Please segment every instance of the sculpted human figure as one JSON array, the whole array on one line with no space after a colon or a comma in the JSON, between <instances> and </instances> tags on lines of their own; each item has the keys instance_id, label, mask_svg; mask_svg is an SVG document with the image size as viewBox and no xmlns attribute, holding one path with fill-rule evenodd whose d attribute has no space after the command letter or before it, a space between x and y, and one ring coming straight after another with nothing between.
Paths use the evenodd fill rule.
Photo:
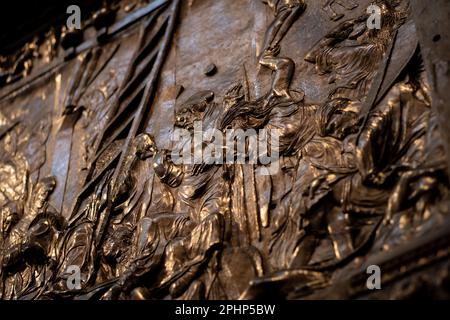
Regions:
<instances>
[{"instance_id":1,"label":"sculpted human figure","mask_svg":"<svg viewBox=\"0 0 450 320\"><path fill-rule=\"evenodd\" d=\"M383 9L383 27L379 30L375 29L371 30L367 28L367 15L363 15L355 19L344 21L319 41L308 53L305 58L306 61L315 64L317 73L328 77L328 82L336 86L329 94L329 99L335 99L339 98L348 99L360 104L365 98L372 82L379 68L385 53L392 40L394 33L405 21L405 12L390 1L380 0L376 2Z\"/></svg>"},{"instance_id":2,"label":"sculpted human figure","mask_svg":"<svg viewBox=\"0 0 450 320\"><path fill-rule=\"evenodd\" d=\"M5 298L12 299L18 299L30 295L34 297L44 289L46 283L50 278L51 274L54 267L57 254L56 249L57 238L59 233L63 228L64 223L62 218L48 203L49 198L54 189L56 182L55 177L47 177L40 180L35 186L33 195L25 206L24 213L20 216L20 220L14 225L10 224L10 229L13 228L13 236L8 232L8 241L4 242L5 248L2 263L2 282L4 286L3 294ZM19 215L13 207L10 207L9 212L18 217Z\"/></svg>"},{"instance_id":3,"label":"sculpted human figure","mask_svg":"<svg viewBox=\"0 0 450 320\"><path fill-rule=\"evenodd\" d=\"M51 294L58 295L65 295L69 290L67 286L67 278L71 275L70 266L79 266L81 274L81 289L94 282L95 271L96 253L98 240L96 236L96 227L107 208L108 192L110 187L109 185L111 177L111 169L105 175L98 184L77 217L71 221L69 223L61 238L59 245L59 251L57 271L53 286L49 290Z\"/></svg>"},{"instance_id":4,"label":"sculpted human figure","mask_svg":"<svg viewBox=\"0 0 450 320\"><path fill-rule=\"evenodd\" d=\"M437 143L440 139L433 123L435 119L430 109L430 100L427 95L428 90L423 72L413 69L408 71L406 78L394 85L384 99L372 109L360 133L345 129L345 124L355 123L358 128L359 118L357 112L352 112L348 102L344 100L339 104L332 104L321 107L319 121L323 138L322 142L314 146L314 139L304 149L309 153L315 149L321 154L333 144L331 138L345 141L345 148L337 146L330 158L312 158L313 169L300 165L298 188L292 190L304 196L293 204L295 216L304 211L310 225L306 230L310 232L320 230L317 219L327 221L337 261L342 260L358 251L360 247L354 247L355 240L347 231L356 220L361 224L367 223L373 225L371 229L360 234L358 243L365 243L377 230L382 237L390 235L379 226L382 220L387 224L392 224L397 213L404 212L414 207L419 216L425 211L423 198L431 206L433 196L438 197L442 194L437 185L446 183L446 174L442 171L445 166L442 146ZM343 155L344 162L333 164L332 158L339 159L339 155ZM432 161L428 155L430 151L436 155ZM321 207L325 211L318 216ZM308 178L314 172L320 173Z\"/></svg>"},{"instance_id":5,"label":"sculpted human figure","mask_svg":"<svg viewBox=\"0 0 450 320\"><path fill-rule=\"evenodd\" d=\"M5 239L5 245L7 246L19 243L24 234L26 234L30 224L36 216L45 212L50 209L56 212L56 210L49 205L49 198L53 191L56 185L56 179L52 176L51 176L40 179L31 189L29 194L20 196L17 202L12 202L9 207L9 209L6 209L5 214L9 212L18 219L14 225L10 224L9 227L8 235Z\"/></svg>"},{"instance_id":6,"label":"sculpted human figure","mask_svg":"<svg viewBox=\"0 0 450 320\"><path fill-rule=\"evenodd\" d=\"M431 100L429 96L429 85L424 71L414 70L410 71L405 79L396 84L385 98L369 115L368 124L361 133L357 143L356 153L362 179L367 184L382 187L394 180L395 186L389 196L385 214L385 223L392 223L393 215L406 209L434 190L436 197L439 193L437 189L438 182L445 183L447 175L443 170L445 164L443 146L439 143L441 139L439 133L436 129L436 117L431 108ZM423 212L425 208L419 208L418 213ZM380 136L387 138L382 140Z\"/></svg>"},{"instance_id":7,"label":"sculpted human figure","mask_svg":"<svg viewBox=\"0 0 450 320\"><path fill-rule=\"evenodd\" d=\"M274 72L271 96L284 97L293 100L289 88L293 75L295 67L295 63L290 58L284 57L278 57L281 49L280 43L293 24L306 9L306 3L302 0L264 0L263 2L269 6L274 11L275 17L273 21L267 29L259 60L260 65L268 68Z\"/></svg>"},{"instance_id":8,"label":"sculpted human figure","mask_svg":"<svg viewBox=\"0 0 450 320\"><path fill-rule=\"evenodd\" d=\"M21 242L7 249L3 257L2 268L5 273L7 283L6 288L12 288L14 291L5 291L5 297L17 299L38 299L41 294L45 292L46 286L52 278L54 274L58 256L57 249L58 238L65 226L65 221L60 215L52 211L48 210L37 215L30 225L24 238ZM19 265L26 265L26 269L21 269Z\"/></svg>"},{"instance_id":9,"label":"sculpted human figure","mask_svg":"<svg viewBox=\"0 0 450 320\"><path fill-rule=\"evenodd\" d=\"M367 210L373 210L368 214L383 213L388 195L385 188L367 188L363 187L352 189L352 185L361 185L356 181L348 182L348 177L356 177L358 169L354 139L348 138L357 134L362 121L361 106L372 80L377 72L383 55L395 29L403 23L402 13L396 11L395 6L386 1L379 1L387 13L382 32L368 31L365 25L365 18L345 22L327 36L306 56L306 60L317 64L316 68L320 74L329 74L330 83L336 83L336 88L331 92L326 102L319 108L314 121L318 129L302 150L291 194L302 195L298 201L289 201L283 206L277 206L273 215L281 218L274 225L287 229L281 233L276 232L280 246L274 247L275 261L289 261L294 256L293 264L306 265L315 249L314 233L319 232L323 221L327 224L329 234L333 243L336 259L339 260L354 252L353 241L346 230L351 223L347 217L349 212L361 212L366 210L360 207L367 203ZM303 254L296 258L295 248L290 249L287 244L299 243L299 239L295 234L299 229L305 233L300 233ZM330 190L335 194L337 206L326 207L326 198L330 197ZM355 196L354 207L350 209L350 201L339 192L353 192ZM377 124L365 124L368 130L378 130ZM289 213L277 214L278 208L287 208ZM287 252L285 256L276 259L277 253ZM292 225L288 229L286 223Z\"/></svg>"},{"instance_id":10,"label":"sculpted human figure","mask_svg":"<svg viewBox=\"0 0 450 320\"><path fill-rule=\"evenodd\" d=\"M262 0L274 13L275 17L274 19L266 31L264 43L262 47L262 52L268 49L272 49L278 46L293 24L298 18L305 10L306 4L304 0Z\"/></svg>"},{"instance_id":11,"label":"sculpted human figure","mask_svg":"<svg viewBox=\"0 0 450 320\"><path fill-rule=\"evenodd\" d=\"M303 231L300 223L301 215L293 213L293 206L300 202L298 198L295 202L290 198L301 194L301 190L295 188L295 184L307 187L315 176L308 161L303 160L306 172L297 174L296 170L300 171L299 161L308 154L314 154L315 148L311 147L313 141L318 134L316 122L317 105L306 105L302 100L298 102L275 98L267 101L263 98L256 101L242 101L231 107L224 115L221 121L222 127L228 127L246 129L266 129L269 135L274 134L278 136L279 142L277 146L270 146L271 152L277 152L280 157L280 170L269 177L269 179L265 184L265 188L269 190L267 202L272 208L271 216L266 225L270 224L273 236L277 238L280 230L284 229L284 234L293 238L273 240L281 243L283 250L271 244L273 266L277 268L285 268L289 266L294 256L294 249L290 252L285 248L291 244L295 245L302 236ZM328 160L337 161L333 148L331 147L322 152L324 163ZM294 229L285 229L285 223L289 216L296 217L292 219L295 223ZM271 181L283 181L283 183L273 183ZM284 257L282 252L289 252ZM322 144L318 141L316 145Z\"/></svg>"},{"instance_id":12,"label":"sculpted human figure","mask_svg":"<svg viewBox=\"0 0 450 320\"><path fill-rule=\"evenodd\" d=\"M45 74L53 80L45 83L38 74L6 89L0 116L0 299L205 299L304 298L333 295L366 295L356 287L364 283L363 274L349 282L349 291L342 287L351 271L379 258L394 267L381 272L392 281L393 289L379 293L388 296L397 292L395 267L435 262L435 253L419 250L419 256L405 254L407 250L437 237L430 231L446 219L449 182L446 153L431 97L419 51L427 49L408 0L373 0L382 10L382 29L369 29L365 7L349 12L358 6L357 0L258 0L256 5L223 6L214 2L170 0L154 2L148 6L118 6L118 14L125 19L112 30L111 44L100 47L88 40L93 50L74 64L63 59ZM29 44L16 57L0 58L0 87L28 75L37 53L47 60L43 42ZM238 21L230 28L241 39L230 46L227 34L213 34L230 20ZM259 10L268 15L266 29L260 32L261 22L243 17L247 10ZM202 83L208 82L216 91L204 90L185 98ZM176 31L177 26L198 26L194 35ZM52 195L57 179L43 176L48 171L58 173L58 193ZM72 288L68 282L79 274L73 267L80 270L80 287ZM297 57L310 49L302 46L318 40L305 57L306 65ZM169 140L169 133L181 134L191 140ZM431 34L433 44L442 44L442 36ZM50 41L56 48L61 44L56 33ZM431 246L444 253L440 239ZM66 75L76 72L72 87ZM410 276L409 268L399 268L402 280L405 271ZM61 213L52 206L52 202L65 209ZM218 8L226 11L217 21ZM218 92L233 82L231 90ZM64 108L65 120L61 118L60 107ZM220 61L220 51L228 56ZM197 71L198 64L208 66ZM24 81L24 90L17 90Z\"/></svg>"},{"instance_id":13,"label":"sculpted human figure","mask_svg":"<svg viewBox=\"0 0 450 320\"><path fill-rule=\"evenodd\" d=\"M185 292L194 280L200 268L205 267L214 252L222 245L224 233L224 217L228 209L227 183L223 178L222 166L204 166L187 163L175 164L172 160L170 151L157 148L153 138L147 134L142 134L136 138L141 148L137 148L137 154L143 159L152 157L152 166L157 179L162 183L168 186L181 204L178 207L186 211L184 214L159 212L150 212L139 221L134 239L135 253L127 266L127 270L103 298L112 298L121 292L128 293L135 287L137 280L159 267L156 283L150 286L153 290L166 291L173 297L177 297ZM212 125L211 121L219 117L212 117L217 110L212 102L213 93L209 91L204 91L193 96L185 102L176 116L176 126L188 130L193 130L193 124L195 120L203 121L204 126Z\"/></svg>"}]
</instances>

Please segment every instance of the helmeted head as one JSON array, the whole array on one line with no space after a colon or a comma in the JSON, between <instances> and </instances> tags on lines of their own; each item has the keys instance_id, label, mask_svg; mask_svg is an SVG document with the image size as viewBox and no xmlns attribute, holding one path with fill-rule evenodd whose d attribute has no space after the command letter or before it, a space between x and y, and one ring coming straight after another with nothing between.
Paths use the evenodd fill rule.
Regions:
<instances>
[{"instance_id":1,"label":"helmeted head","mask_svg":"<svg viewBox=\"0 0 450 320\"><path fill-rule=\"evenodd\" d=\"M142 160L144 160L148 158L153 156L157 151L157 147L153 137L148 133L142 133L137 136L134 141L135 147L135 153L138 158Z\"/></svg>"},{"instance_id":2,"label":"helmeted head","mask_svg":"<svg viewBox=\"0 0 450 320\"><path fill-rule=\"evenodd\" d=\"M50 195L54 190L56 186L56 178L53 176L49 176L42 179L37 183L36 187L36 191L35 195L37 200L42 203L48 200L48 199Z\"/></svg>"},{"instance_id":3,"label":"helmeted head","mask_svg":"<svg viewBox=\"0 0 450 320\"><path fill-rule=\"evenodd\" d=\"M193 130L195 121L202 121L202 114L206 109L208 105L212 102L214 98L214 92L207 90L206 91L202 91L195 94L185 101L180 108L176 113L175 118L175 127L181 128L189 130Z\"/></svg>"}]
</instances>

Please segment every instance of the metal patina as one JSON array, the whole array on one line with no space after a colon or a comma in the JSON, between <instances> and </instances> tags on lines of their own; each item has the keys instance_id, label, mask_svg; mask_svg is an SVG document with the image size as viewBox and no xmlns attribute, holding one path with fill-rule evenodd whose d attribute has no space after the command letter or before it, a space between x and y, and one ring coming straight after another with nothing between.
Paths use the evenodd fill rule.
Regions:
<instances>
[{"instance_id":1,"label":"metal patina","mask_svg":"<svg viewBox=\"0 0 450 320\"><path fill-rule=\"evenodd\" d=\"M84 15L81 30L69 30L63 22L36 32L18 48L0 56L0 298L7 299L247 299L270 297L293 299L349 298L400 299L432 294L439 298L449 298L449 146L448 114L449 77L448 2L408 0L264 0L122 0ZM175 146L172 136L178 128L194 134L194 121L200 121L204 130L272 130L278 134L279 170L260 175L265 163L177 163L172 157ZM379 266L383 290L371 290L366 286L368 266ZM381 10L381 28L368 28L368 7L375 3ZM74 265L79 269L79 286L68 286ZM200 144L200 153L208 147Z\"/></svg>"}]
</instances>

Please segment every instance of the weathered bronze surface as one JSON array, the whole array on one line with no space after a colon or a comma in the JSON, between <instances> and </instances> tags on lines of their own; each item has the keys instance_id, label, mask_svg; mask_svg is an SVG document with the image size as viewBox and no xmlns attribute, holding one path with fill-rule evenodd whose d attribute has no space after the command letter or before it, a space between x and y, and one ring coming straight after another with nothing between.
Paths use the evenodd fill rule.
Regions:
<instances>
[{"instance_id":1,"label":"weathered bronze surface","mask_svg":"<svg viewBox=\"0 0 450 320\"><path fill-rule=\"evenodd\" d=\"M448 110L445 106L449 88L448 35L443 31L430 34L431 13L417 0L375 0L381 11L381 29L367 28L369 0L152 0L123 0L103 8L84 21L82 30L71 30L59 25L25 44L17 53L0 57L0 297L4 299L248 299L264 297L293 299L352 298L409 298L425 295L440 298L449 298L449 156ZM266 175L267 164L242 164L178 163L171 157L175 146L172 136L176 129L195 131L194 121L201 121L205 130L266 129L279 135L279 170ZM369 290L366 286L368 265L381 268L382 290ZM80 287L68 286L75 265L80 271ZM448 26L443 13L437 19ZM449 13L448 4L442 4L443 12Z\"/></svg>"}]
</instances>

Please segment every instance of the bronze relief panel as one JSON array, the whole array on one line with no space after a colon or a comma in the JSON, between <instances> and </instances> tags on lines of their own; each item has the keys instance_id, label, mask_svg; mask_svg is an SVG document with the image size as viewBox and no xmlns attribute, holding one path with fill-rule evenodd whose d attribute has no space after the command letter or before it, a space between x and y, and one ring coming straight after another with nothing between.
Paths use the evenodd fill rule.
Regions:
<instances>
[{"instance_id":1,"label":"bronze relief panel","mask_svg":"<svg viewBox=\"0 0 450 320\"><path fill-rule=\"evenodd\" d=\"M1 56L0 119L0 155L1 299L248 299L264 297L299 298L400 298L412 296L424 286L439 287L448 279L448 163L446 134L434 84L422 31L413 14L416 8L406 0L353 1L259 0L159 0L151 1L122 1L98 11L77 31L48 32L37 41L28 43L15 55ZM366 288L369 266L380 267L384 294ZM369 6L380 8L381 25L371 29ZM438 280L427 281L432 272ZM406 283L408 290L398 289Z\"/></svg>"}]
</instances>

